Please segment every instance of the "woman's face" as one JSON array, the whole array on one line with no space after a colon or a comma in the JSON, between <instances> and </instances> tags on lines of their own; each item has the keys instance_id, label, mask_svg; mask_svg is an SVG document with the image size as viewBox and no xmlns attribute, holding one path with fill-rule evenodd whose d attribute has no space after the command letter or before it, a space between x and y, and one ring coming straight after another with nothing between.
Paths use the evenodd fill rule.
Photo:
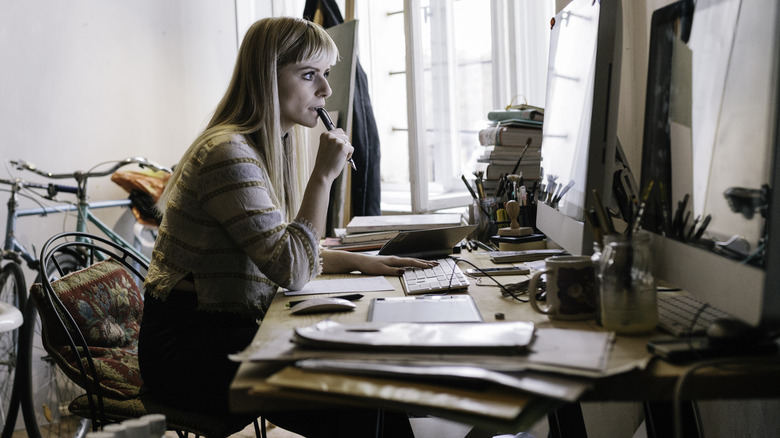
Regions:
<instances>
[{"instance_id":1,"label":"woman's face","mask_svg":"<svg viewBox=\"0 0 780 438\"><path fill-rule=\"evenodd\" d=\"M294 64L290 64L280 67L278 74L278 84L280 107L281 128L285 133L291 130L296 123L310 128L316 126L318 122L318 116L316 108L325 106L325 99L333 93L326 79L330 71L330 64L327 60L317 59Z\"/></svg>"}]
</instances>

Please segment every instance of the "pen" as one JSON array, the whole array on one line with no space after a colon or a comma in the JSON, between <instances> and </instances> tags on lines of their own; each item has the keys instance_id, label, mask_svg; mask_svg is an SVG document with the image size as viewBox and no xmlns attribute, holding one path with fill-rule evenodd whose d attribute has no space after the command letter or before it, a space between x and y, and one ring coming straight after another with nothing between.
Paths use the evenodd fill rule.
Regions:
<instances>
[{"instance_id":1,"label":"pen","mask_svg":"<svg viewBox=\"0 0 780 438\"><path fill-rule=\"evenodd\" d=\"M347 294L349 295L345 295L330 297L331 298L337 298L344 299L350 301L354 301L359 299L363 297L363 295L361 294ZM285 306L289 308L294 306L302 302L307 301L305 300L294 300L296 301L291 301L285 305Z\"/></svg>"},{"instance_id":2,"label":"pen","mask_svg":"<svg viewBox=\"0 0 780 438\"><path fill-rule=\"evenodd\" d=\"M475 184L477 188L477 195L478 193L480 199L484 199L485 195L483 183L484 171L474 171L473 173L476 178L475 180Z\"/></svg>"},{"instance_id":3,"label":"pen","mask_svg":"<svg viewBox=\"0 0 780 438\"><path fill-rule=\"evenodd\" d=\"M335 129L335 125L333 123L326 110L322 107L318 107L316 110L324 125L328 131ZM351 156L348 161L351 165L353 171L357 171L357 168Z\"/></svg>"},{"instance_id":4,"label":"pen","mask_svg":"<svg viewBox=\"0 0 780 438\"><path fill-rule=\"evenodd\" d=\"M488 219L490 218L490 214L489 213L482 204L481 200L473 189L464 175L460 176L466 186L473 199L478 203L480 209L485 215Z\"/></svg>"},{"instance_id":5,"label":"pen","mask_svg":"<svg viewBox=\"0 0 780 438\"><path fill-rule=\"evenodd\" d=\"M712 218L710 214L708 214L704 219L701 224L699 228L696 232L693 238L694 241L698 241L702 238L705 231Z\"/></svg>"},{"instance_id":6,"label":"pen","mask_svg":"<svg viewBox=\"0 0 780 438\"><path fill-rule=\"evenodd\" d=\"M526 152L532 141L533 140L529 137L520 156L515 165L513 169L512 174L516 174L519 167Z\"/></svg>"}]
</instances>

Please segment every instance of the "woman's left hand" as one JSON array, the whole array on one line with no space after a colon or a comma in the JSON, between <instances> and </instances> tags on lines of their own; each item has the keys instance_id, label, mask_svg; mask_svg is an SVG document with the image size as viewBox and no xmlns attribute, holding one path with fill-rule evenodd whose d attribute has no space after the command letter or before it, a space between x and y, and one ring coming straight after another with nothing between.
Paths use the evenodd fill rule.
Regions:
<instances>
[{"instance_id":1,"label":"woman's left hand","mask_svg":"<svg viewBox=\"0 0 780 438\"><path fill-rule=\"evenodd\" d=\"M395 276L402 275L406 267L425 268L436 266L438 262L406 257L369 255L351 252L341 251L326 250L322 252L323 260L323 273L345 273L355 271L359 271L365 274L372 275Z\"/></svg>"},{"instance_id":2,"label":"woman's left hand","mask_svg":"<svg viewBox=\"0 0 780 438\"><path fill-rule=\"evenodd\" d=\"M437 262L413 258L393 256L368 256L368 260L363 263L360 271L365 274L374 275L402 275L406 267L423 268L429 268L437 265Z\"/></svg>"}]
</instances>

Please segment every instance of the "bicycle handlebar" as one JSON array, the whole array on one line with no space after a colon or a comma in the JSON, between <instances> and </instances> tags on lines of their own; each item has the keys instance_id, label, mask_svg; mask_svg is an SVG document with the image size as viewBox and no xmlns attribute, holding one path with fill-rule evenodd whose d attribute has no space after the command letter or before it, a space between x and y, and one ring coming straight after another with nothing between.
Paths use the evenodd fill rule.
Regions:
<instances>
[{"instance_id":1,"label":"bicycle handlebar","mask_svg":"<svg viewBox=\"0 0 780 438\"><path fill-rule=\"evenodd\" d=\"M46 190L48 197L52 198L59 193L70 193L77 194L79 190L78 187L56 184L41 184L30 182L17 178L12 180L3 178L0 178L0 184L15 186L20 188L39 189Z\"/></svg>"},{"instance_id":2,"label":"bicycle handlebar","mask_svg":"<svg viewBox=\"0 0 780 438\"><path fill-rule=\"evenodd\" d=\"M60 179L71 178L82 179L92 177L98 177L107 176L113 173L122 167L132 164L137 164L143 168L147 167L157 171L164 171L172 174L171 169L149 160L143 157L128 157L123 160L119 160L109 169L101 171L78 172L56 174L39 170L34 164L21 160L11 160L10 163L18 170L27 170L47 178L54 179Z\"/></svg>"}]
</instances>

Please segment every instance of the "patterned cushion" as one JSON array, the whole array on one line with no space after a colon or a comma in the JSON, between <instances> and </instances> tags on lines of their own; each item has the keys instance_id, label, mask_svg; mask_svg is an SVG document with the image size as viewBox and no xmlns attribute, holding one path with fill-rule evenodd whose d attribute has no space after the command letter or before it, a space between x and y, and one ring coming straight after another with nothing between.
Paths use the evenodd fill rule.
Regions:
<instances>
[{"instance_id":1,"label":"patterned cushion","mask_svg":"<svg viewBox=\"0 0 780 438\"><path fill-rule=\"evenodd\" d=\"M51 284L53 289L73 317L90 346L89 350L95 362L100 382L100 390L107 396L121 398L136 397L142 382L138 364L137 343L143 307L143 302L137 285L121 263L114 260L107 260L67 275ZM45 331L44 346L69 377L84 387L75 358L71 351L64 333L56 327ZM43 300L42 286L36 283L32 289L43 321L52 321L52 311Z\"/></svg>"}]
</instances>

